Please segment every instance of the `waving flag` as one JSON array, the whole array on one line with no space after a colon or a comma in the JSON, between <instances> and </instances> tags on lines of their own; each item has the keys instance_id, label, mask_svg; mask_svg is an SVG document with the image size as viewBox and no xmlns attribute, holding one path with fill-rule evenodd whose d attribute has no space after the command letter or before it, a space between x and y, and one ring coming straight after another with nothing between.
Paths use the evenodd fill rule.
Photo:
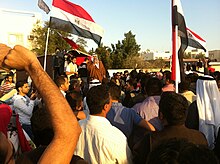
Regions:
<instances>
[{"instance_id":1,"label":"waving flag","mask_svg":"<svg viewBox=\"0 0 220 164\"><path fill-rule=\"evenodd\" d=\"M46 3L42 0L38 0L38 4L39 8L46 12L47 14L51 11L50 10Z\"/></svg>"},{"instance_id":2,"label":"waving flag","mask_svg":"<svg viewBox=\"0 0 220 164\"><path fill-rule=\"evenodd\" d=\"M73 49L78 49L79 48L77 44L72 40L68 38L62 37Z\"/></svg>"},{"instance_id":3,"label":"waving flag","mask_svg":"<svg viewBox=\"0 0 220 164\"><path fill-rule=\"evenodd\" d=\"M57 31L56 31L59 36L63 39L75 50L79 48L77 44L72 40L66 37L63 37L62 34Z\"/></svg>"},{"instance_id":4,"label":"waving flag","mask_svg":"<svg viewBox=\"0 0 220 164\"><path fill-rule=\"evenodd\" d=\"M187 32L186 25L180 0L172 0L172 69L171 79L176 81L176 86L180 81L185 79L183 63L183 56L186 49L188 45L188 37Z\"/></svg>"},{"instance_id":5,"label":"waving flag","mask_svg":"<svg viewBox=\"0 0 220 164\"><path fill-rule=\"evenodd\" d=\"M187 29L188 41L188 45L195 48L199 49L203 49L206 53L206 51L205 44L206 46L206 41L200 37L200 36L188 28Z\"/></svg>"},{"instance_id":6,"label":"waving flag","mask_svg":"<svg viewBox=\"0 0 220 164\"><path fill-rule=\"evenodd\" d=\"M80 6L72 3L66 0L53 0L51 14L50 21L50 25L48 25L52 28L57 29L77 35L82 37L91 39L95 41L98 45L101 43L101 39L104 33L104 31L102 27L95 23L91 16Z\"/></svg>"}]
</instances>

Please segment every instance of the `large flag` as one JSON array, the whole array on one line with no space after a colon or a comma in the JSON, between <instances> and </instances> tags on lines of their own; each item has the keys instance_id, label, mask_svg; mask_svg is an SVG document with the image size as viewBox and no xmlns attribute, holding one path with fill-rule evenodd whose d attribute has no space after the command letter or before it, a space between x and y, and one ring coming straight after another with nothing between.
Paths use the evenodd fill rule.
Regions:
<instances>
[{"instance_id":1,"label":"large flag","mask_svg":"<svg viewBox=\"0 0 220 164\"><path fill-rule=\"evenodd\" d=\"M188 42L188 46L189 46L199 49L203 49L206 53L206 47L205 49L206 43L207 42L203 39L197 34L188 28L187 27Z\"/></svg>"},{"instance_id":2,"label":"large flag","mask_svg":"<svg viewBox=\"0 0 220 164\"><path fill-rule=\"evenodd\" d=\"M38 0L38 4L39 8L46 12L47 14L51 11L50 10L46 3L42 0Z\"/></svg>"},{"instance_id":3,"label":"large flag","mask_svg":"<svg viewBox=\"0 0 220 164\"><path fill-rule=\"evenodd\" d=\"M67 32L86 38L93 39L98 45L101 43L101 39L104 33L104 31L102 27L95 23L91 16L80 6L72 3L66 0L53 0L51 14L50 21L50 25L48 25L52 28L61 30Z\"/></svg>"},{"instance_id":4,"label":"large flag","mask_svg":"<svg viewBox=\"0 0 220 164\"><path fill-rule=\"evenodd\" d=\"M183 62L183 56L186 49L188 45L188 39L186 25L180 0L172 0L172 42L172 70L171 79L176 81L176 83L177 85L180 81L185 79L184 69Z\"/></svg>"}]
</instances>

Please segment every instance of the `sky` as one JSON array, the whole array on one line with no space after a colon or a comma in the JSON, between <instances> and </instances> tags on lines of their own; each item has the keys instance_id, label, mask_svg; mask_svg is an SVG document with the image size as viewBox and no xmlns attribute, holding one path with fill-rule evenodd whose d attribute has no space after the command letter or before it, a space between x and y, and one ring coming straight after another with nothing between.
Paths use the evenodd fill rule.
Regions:
<instances>
[{"instance_id":1,"label":"sky","mask_svg":"<svg viewBox=\"0 0 220 164\"><path fill-rule=\"evenodd\" d=\"M141 51L148 50L146 49L161 51L171 51L171 0L99 0L68 0L81 6L91 15L95 22L103 27L105 31L102 41L105 46L110 46L124 39L124 34L130 31L135 35L137 44L141 45ZM208 51L213 50L220 50L220 0L181 0L184 15L187 27L202 37L206 42L206 47ZM39 12L42 13L43 20L49 20L49 13L48 15L37 6L37 0L0 0L0 8ZM91 39L88 43L88 49L95 48L98 47ZM51 9L52 4L52 0L44 0Z\"/></svg>"}]
</instances>

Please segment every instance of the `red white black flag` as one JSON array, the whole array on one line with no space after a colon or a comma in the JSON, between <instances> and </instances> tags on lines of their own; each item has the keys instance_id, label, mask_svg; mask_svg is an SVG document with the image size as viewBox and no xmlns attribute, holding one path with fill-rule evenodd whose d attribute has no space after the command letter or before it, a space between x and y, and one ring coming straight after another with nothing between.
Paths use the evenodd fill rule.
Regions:
<instances>
[{"instance_id":1,"label":"red white black flag","mask_svg":"<svg viewBox=\"0 0 220 164\"><path fill-rule=\"evenodd\" d=\"M205 49L206 43L207 42L203 39L197 34L188 28L187 27L188 42L188 46L193 47L199 49L203 49L206 53L206 47Z\"/></svg>"},{"instance_id":2,"label":"red white black flag","mask_svg":"<svg viewBox=\"0 0 220 164\"><path fill-rule=\"evenodd\" d=\"M172 3L172 33L173 37L172 42L173 42L172 63L172 70L171 79L176 81L178 83L182 80L184 80L185 79L183 61L183 56L186 49L188 45L188 37L187 32L186 25L180 0L173 0ZM177 35L175 34L178 33Z\"/></svg>"},{"instance_id":3,"label":"red white black flag","mask_svg":"<svg viewBox=\"0 0 220 164\"><path fill-rule=\"evenodd\" d=\"M93 40L99 45L101 42L101 38L103 37L104 31L102 27L95 23L91 16L80 6L72 3L66 0L53 0L51 14L50 21L50 25L48 25L52 28L57 29L77 35L81 37L88 38Z\"/></svg>"}]
</instances>

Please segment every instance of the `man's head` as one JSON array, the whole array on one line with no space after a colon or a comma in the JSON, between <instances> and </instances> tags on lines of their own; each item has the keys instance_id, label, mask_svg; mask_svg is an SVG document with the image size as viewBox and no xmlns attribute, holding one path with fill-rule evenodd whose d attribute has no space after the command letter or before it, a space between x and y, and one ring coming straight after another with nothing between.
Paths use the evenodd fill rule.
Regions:
<instances>
[{"instance_id":1,"label":"man's head","mask_svg":"<svg viewBox=\"0 0 220 164\"><path fill-rule=\"evenodd\" d=\"M86 57L84 60L84 62L88 63L89 62L89 58Z\"/></svg>"},{"instance_id":2,"label":"man's head","mask_svg":"<svg viewBox=\"0 0 220 164\"><path fill-rule=\"evenodd\" d=\"M77 57L73 56L71 58L71 62L75 64L77 59L75 58Z\"/></svg>"},{"instance_id":3,"label":"man's head","mask_svg":"<svg viewBox=\"0 0 220 164\"><path fill-rule=\"evenodd\" d=\"M58 86L60 90L64 91L68 91L69 87L69 85L70 85L68 80L66 76L62 75L60 76L58 76L55 81L56 85Z\"/></svg>"},{"instance_id":4,"label":"man's head","mask_svg":"<svg viewBox=\"0 0 220 164\"><path fill-rule=\"evenodd\" d=\"M98 115L103 114L101 115L106 115L107 113L110 109L111 105L111 101L109 93L106 87L107 86L100 85L99 86L95 86L90 89L87 94L86 99L87 104L91 115Z\"/></svg>"},{"instance_id":5,"label":"man's head","mask_svg":"<svg viewBox=\"0 0 220 164\"><path fill-rule=\"evenodd\" d=\"M126 83L126 87L125 85L126 89L126 91L131 91L137 88L137 81L133 79L129 79Z\"/></svg>"},{"instance_id":6,"label":"man's head","mask_svg":"<svg viewBox=\"0 0 220 164\"><path fill-rule=\"evenodd\" d=\"M119 86L114 83L110 83L109 86L109 92L112 99L113 100L119 101L120 100L121 90Z\"/></svg>"},{"instance_id":7,"label":"man's head","mask_svg":"<svg viewBox=\"0 0 220 164\"><path fill-rule=\"evenodd\" d=\"M79 92L75 91L70 91L72 92L67 93L66 98L69 104L73 111L81 110L83 106L82 101L82 96Z\"/></svg>"},{"instance_id":8,"label":"man's head","mask_svg":"<svg viewBox=\"0 0 220 164\"><path fill-rule=\"evenodd\" d=\"M188 140L172 138L174 139L164 140L166 141L164 141L148 155L148 158L146 164L153 164L170 163L174 163L178 164L189 163L205 164L207 163L218 164L219 162L213 151L208 149L209 148L200 145L196 145L187 141Z\"/></svg>"},{"instance_id":9,"label":"man's head","mask_svg":"<svg viewBox=\"0 0 220 164\"><path fill-rule=\"evenodd\" d=\"M145 88L146 92L148 96L156 96L161 95L162 91L162 82L157 78L150 78L147 82Z\"/></svg>"},{"instance_id":10,"label":"man's head","mask_svg":"<svg viewBox=\"0 0 220 164\"><path fill-rule=\"evenodd\" d=\"M27 82L25 81L19 81L17 82L16 83L16 89L20 95L24 96L24 95L28 94L30 88L29 87Z\"/></svg>"},{"instance_id":11,"label":"man's head","mask_svg":"<svg viewBox=\"0 0 220 164\"><path fill-rule=\"evenodd\" d=\"M162 94L161 97L159 104L159 118L167 121L168 125L180 125L184 124L185 120L185 113L188 107L188 103L186 98L183 96L174 92L171 92L167 91Z\"/></svg>"},{"instance_id":12,"label":"man's head","mask_svg":"<svg viewBox=\"0 0 220 164\"><path fill-rule=\"evenodd\" d=\"M45 146L49 145L52 140L54 136L54 132L52 127L51 118L49 114L47 109L46 108L45 104L43 104L42 108L38 108L36 107L31 118L31 124L32 130L34 137L34 143L35 143L37 147L41 145L45 145Z\"/></svg>"},{"instance_id":13,"label":"man's head","mask_svg":"<svg viewBox=\"0 0 220 164\"><path fill-rule=\"evenodd\" d=\"M12 83L13 81L13 76L9 74L7 74L5 78L5 81Z\"/></svg>"}]
</instances>

